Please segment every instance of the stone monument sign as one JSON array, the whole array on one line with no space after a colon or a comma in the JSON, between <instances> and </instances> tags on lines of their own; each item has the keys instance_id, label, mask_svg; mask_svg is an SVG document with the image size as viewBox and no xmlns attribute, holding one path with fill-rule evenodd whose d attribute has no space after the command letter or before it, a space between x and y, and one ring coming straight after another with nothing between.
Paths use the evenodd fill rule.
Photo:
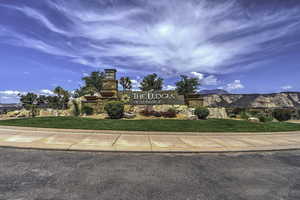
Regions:
<instances>
[{"instance_id":1,"label":"stone monument sign","mask_svg":"<svg viewBox=\"0 0 300 200\"><path fill-rule=\"evenodd\" d=\"M175 91L126 91L128 92L124 92L121 96L122 101L126 103L126 104L135 105L181 105L185 104L184 97L185 96L180 95Z\"/></svg>"}]
</instances>

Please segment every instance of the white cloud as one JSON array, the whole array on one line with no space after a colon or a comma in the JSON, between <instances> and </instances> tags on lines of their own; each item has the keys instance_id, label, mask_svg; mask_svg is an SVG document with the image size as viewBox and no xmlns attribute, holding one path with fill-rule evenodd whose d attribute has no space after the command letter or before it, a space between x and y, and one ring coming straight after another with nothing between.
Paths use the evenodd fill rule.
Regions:
<instances>
[{"instance_id":1,"label":"white cloud","mask_svg":"<svg viewBox=\"0 0 300 200\"><path fill-rule=\"evenodd\" d=\"M85 72L81 74L85 77L90 75L89 74Z\"/></svg>"},{"instance_id":2,"label":"white cloud","mask_svg":"<svg viewBox=\"0 0 300 200\"><path fill-rule=\"evenodd\" d=\"M53 91L52 91L48 89L43 89L39 91L39 94L42 95L54 95Z\"/></svg>"},{"instance_id":3,"label":"white cloud","mask_svg":"<svg viewBox=\"0 0 300 200\"><path fill-rule=\"evenodd\" d=\"M29 91L24 91L12 90L8 90L0 91L0 103L15 103L19 102L20 96L18 95L24 95L28 93L28 92L32 92L39 95L46 95L46 96L50 95L54 95L54 94L51 90L47 89L41 89L43 90Z\"/></svg>"},{"instance_id":4,"label":"white cloud","mask_svg":"<svg viewBox=\"0 0 300 200\"><path fill-rule=\"evenodd\" d=\"M140 84L140 80L139 79L137 80L133 79L131 80L132 86L132 90L135 90L133 91L139 90Z\"/></svg>"},{"instance_id":5,"label":"white cloud","mask_svg":"<svg viewBox=\"0 0 300 200\"><path fill-rule=\"evenodd\" d=\"M219 87L219 89L223 89L230 92L234 90L237 90L245 88L246 87L242 84L240 80L237 80L233 81L233 82L226 85L227 86Z\"/></svg>"},{"instance_id":6,"label":"white cloud","mask_svg":"<svg viewBox=\"0 0 300 200\"><path fill-rule=\"evenodd\" d=\"M3 90L5 91L0 91L0 103L14 103L19 102L19 94L25 94L25 92L14 90Z\"/></svg>"},{"instance_id":7,"label":"white cloud","mask_svg":"<svg viewBox=\"0 0 300 200\"><path fill-rule=\"evenodd\" d=\"M205 77L202 82L203 85L218 85L219 83L219 82L216 76L212 75L208 75L210 76Z\"/></svg>"},{"instance_id":8,"label":"white cloud","mask_svg":"<svg viewBox=\"0 0 300 200\"><path fill-rule=\"evenodd\" d=\"M176 86L172 85L164 85L163 90L175 90L176 88Z\"/></svg>"},{"instance_id":9,"label":"white cloud","mask_svg":"<svg viewBox=\"0 0 300 200\"><path fill-rule=\"evenodd\" d=\"M29 7L19 7L9 6L7 5L3 7L5 7L19 11L25 14L25 15L38 21L43 25L44 25L50 30L54 32L56 32L62 34L69 34L63 30L59 28L48 19L44 14L39 11L35 9L33 9Z\"/></svg>"},{"instance_id":10,"label":"white cloud","mask_svg":"<svg viewBox=\"0 0 300 200\"><path fill-rule=\"evenodd\" d=\"M4 91L0 91L0 94L3 95L7 95L16 96L23 93L23 92L18 91L14 90L6 90Z\"/></svg>"},{"instance_id":11,"label":"white cloud","mask_svg":"<svg viewBox=\"0 0 300 200\"><path fill-rule=\"evenodd\" d=\"M293 43L279 44L275 41L298 32L299 18L299 7L292 8L272 9L253 12L241 5L240 1L211 1L207 0L199 1L193 0L179 1L160 1L146 0L125 6L117 1L109 1L111 6L104 6L109 2L103 1L95 1L92 6L85 1L75 0L73 1L47 1L48 6L57 12L57 20L66 24L62 25L55 22L51 17L40 10L31 7L7 6L7 9L14 9L25 15L32 20L27 23L40 23L51 32L61 36L62 40L54 42L41 35L37 38L31 34L21 33L2 25L0 35L11 38L0 40L11 44L31 48L56 56L64 56L72 62L95 67L103 66L108 64L117 66L129 70L138 70L159 71L167 74L176 75L193 71L202 74L221 74L243 69L258 62L257 58L268 59L270 54L283 49ZM204 84L217 84L217 77L209 77ZM251 55L259 53L259 56L254 59Z\"/></svg>"},{"instance_id":12,"label":"white cloud","mask_svg":"<svg viewBox=\"0 0 300 200\"><path fill-rule=\"evenodd\" d=\"M190 74L194 77L198 78L201 84L201 85L205 86L210 85L218 85L219 83L219 82L216 76L212 75L205 76L204 74L197 72L191 72Z\"/></svg>"},{"instance_id":13,"label":"white cloud","mask_svg":"<svg viewBox=\"0 0 300 200\"><path fill-rule=\"evenodd\" d=\"M285 91L293 89L294 88L290 85L284 85L286 86L282 86L281 89Z\"/></svg>"},{"instance_id":14,"label":"white cloud","mask_svg":"<svg viewBox=\"0 0 300 200\"><path fill-rule=\"evenodd\" d=\"M202 80L204 77L205 76L201 73L197 72L191 72L191 76L192 75L200 80Z\"/></svg>"}]
</instances>

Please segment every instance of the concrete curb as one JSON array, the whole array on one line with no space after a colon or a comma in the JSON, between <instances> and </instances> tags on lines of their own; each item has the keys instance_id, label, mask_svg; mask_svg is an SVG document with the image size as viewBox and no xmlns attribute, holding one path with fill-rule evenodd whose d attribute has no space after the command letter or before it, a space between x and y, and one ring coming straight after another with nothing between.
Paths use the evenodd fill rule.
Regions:
<instances>
[{"instance_id":1,"label":"concrete curb","mask_svg":"<svg viewBox=\"0 0 300 200\"><path fill-rule=\"evenodd\" d=\"M12 130L10 129L25 131L37 131L37 132L41 131L61 133L69 133L80 134L89 133L112 134L116 134L137 135L182 135L203 136L221 136L228 135L232 136L247 135L273 135L294 134L300 134L300 131L277 132L174 132L152 131L133 131L111 130L98 130L70 129L48 128L27 127L15 126L0 126L0 129L7 129Z\"/></svg>"},{"instance_id":2,"label":"concrete curb","mask_svg":"<svg viewBox=\"0 0 300 200\"><path fill-rule=\"evenodd\" d=\"M65 149L56 149L40 148L26 147L6 146L1 146L0 144L0 149L9 149L30 150L44 151L65 152L73 152L94 153L132 153L153 154L217 154L238 153L246 153L267 152L274 152L295 151L299 151L300 147L298 148L277 149L255 150L249 150L229 151L118 151L98 150L85 150Z\"/></svg>"}]
</instances>

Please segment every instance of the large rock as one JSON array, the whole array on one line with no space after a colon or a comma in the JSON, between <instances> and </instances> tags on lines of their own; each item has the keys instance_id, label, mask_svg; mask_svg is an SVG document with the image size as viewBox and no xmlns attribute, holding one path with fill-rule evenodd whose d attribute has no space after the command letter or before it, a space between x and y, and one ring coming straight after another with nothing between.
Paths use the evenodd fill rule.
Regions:
<instances>
[{"instance_id":1,"label":"large rock","mask_svg":"<svg viewBox=\"0 0 300 200\"><path fill-rule=\"evenodd\" d=\"M228 117L227 113L225 108L208 108L210 113L208 117L209 118L223 119L227 119Z\"/></svg>"},{"instance_id":2,"label":"large rock","mask_svg":"<svg viewBox=\"0 0 300 200\"><path fill-rule=\"evenodd\" d=\"M125 112L123 116L123 118L130 119L132 119L136 117L136 114L132 113L127 113Z\"/></svg>"},{"instance_id":3,"label":"large rock","mask_svg":"<svg viewBox=\"0 0 300 200\"><path fill-rule=\"evenodd\" d=\"M248 120L248 121L256 123L260 122L260 120L258 118L254 117L250 117Z\"/></svg>"},{"instance_id":4,"label":"large rock","mask_svg":"<svg viewBox=\"0 0 300 200\"><path fill-rule=\"evenodd\" d=\"M198 120L198 117L195 115L190 115L186 118L189 120Z\"/></svg>"},{"instance_id":5,"label":"large rock","mask_svg":"<svg viewBox=\"0 0 300 200\"><path fill-rule=\"evenodd\" d=\"M18 118L29 117L31 116L31 112L27 110L23 109L22 110L18 110L9 112L5 115L5 117L10 118Z\"/></svg>"}]
</instances>

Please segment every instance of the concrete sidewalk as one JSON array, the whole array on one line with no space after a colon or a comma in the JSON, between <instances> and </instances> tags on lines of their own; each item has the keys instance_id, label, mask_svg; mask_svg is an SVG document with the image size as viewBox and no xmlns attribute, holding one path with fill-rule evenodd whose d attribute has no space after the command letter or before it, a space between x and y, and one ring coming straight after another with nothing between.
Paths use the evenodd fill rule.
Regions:
<instances>
[{"instance_id":1,"label":"concrete sidewalk","mask_svg":"<svg viewBox=\"0 0 300 200\"><path fill-rule=\"evenodd\" d=\"M47 129L39 128L7 127L0 125L0 147L12 147L19 148L65 150L92 151L117 151L152 152L231 152L254 151L279 150L296 149L300 149L300 132L252 133L176 133L154 132L137 132L115 131L100 131L78 130Z\"/></svg>"}]
</instances>

